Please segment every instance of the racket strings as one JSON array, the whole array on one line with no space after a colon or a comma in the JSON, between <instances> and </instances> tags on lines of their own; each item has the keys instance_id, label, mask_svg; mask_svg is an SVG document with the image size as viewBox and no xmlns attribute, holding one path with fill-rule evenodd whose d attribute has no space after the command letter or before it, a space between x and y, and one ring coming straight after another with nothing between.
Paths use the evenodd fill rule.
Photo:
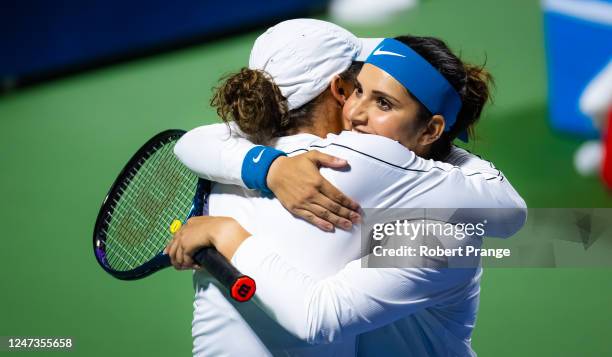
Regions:
<instances>
[{"instance_id":1,"label":"racket strings","mask_svg":"<svg viewBox=\"0 0 612 357\"><path fill-rule=\"evenodd\" d=\"M124 271L133 269L150 260L162 250L172 237L168 228L173 219L183 219L190 210L198 179L175 158L172 150L175 139L170 139L153 148L148 159L139 161L127 175L128 181L119 188L118 199L112 201L113 211L106 219L107 223L105 249L109 266L118 271Z\"/></svg>"},{"instance_id":2,"label":"racket strings","mask_svg":"<svg viewBox=\"0 0 612 357\"><path fill-rule=\"evenodd\" d=\"M142 169L142 161L140 162L141 168L140 172L141 176L137 174L133 174L132 183L122 197L125 201L117 204L115 208L118 209L119 215L126 212L121 212L121 208L135 206L130 210L128 215L123 215L123 219L118 219L118 231L123 233L123 244L121 244L119 239L109 241L117 244L121 249L121 255L128 251L135 251L138 256L138 259L131 253L127 255L133 260L128 269L138 265L154 256L154 253L141 238L152 235L142 234L148 230L153 230L152 236L157 237L164 234L163 230L158 227L151 226L149 220L154 217L151 216L147 219L141 212L154 212L155 207L151 207L152 197L150 191L140 187L142 182L147 182L157 177L161 182L168 182L165 177L159 177L160 167L162 167L158 161L164 155L152 155L150 159L150 167L154 167L156 170ZM165 165L163 168L168 169Z\"/></svg>"},{"instance_id":3,"label":"racket strings","mask_svg":"<svg viewBox=\"0 0 612 357\"><path fill-rule=\"evenodd\" d=\"M124 193L125 203L116 207L129 208L129 213L120 221L121 225L120 228L124 231L123 238L122 250L134 250L138 255L138 259L135 259L133 266L138 266L156 254L148 246L152 244L146 244L146 237L153 237L168 236L167 232L158 226L153 225L151 220L160 219L154 215L159 211L159 200L164 198L155 197L151 191L157 191L159 196L160 190L156 189L157 185L147 185L150 187L143 187L143 183L147 183L154 179L163 182L171 182L166 178L173 168L159 162L166 157L161 150L158 154L150 156L150 164L143 168L141 163L140 174L135 174L130 187L132 191ZM148 218L141 212L150 213ZM167 174L160 176L160 172ZM127 242L128 249L124 248Z\"/></svg>"},{"instance_id":4,"label":"racket strings","mask_svg":"<svg viewBox=\"0 0 612 357\"><path fill-rule=\"evenodd\" d=\"M188 191L194 192L194 184L193 178L189 179L186 175L177 178L176 174L182 166L178 164L178 161L174 160L176 164L165 171L165 175L162 179L163 182L182 182L183 186L168 186L168 192L163 192L157 185L152 187L152 191L148 192L159 196L150 196L154 198L146 201L150 204L143 208L145 212L155 211L160 213L153 221L149 222L150 226L146 229L152 228L156 230L159 234L151 236L151 239L155 239L156 247L164 247L171 237L168 230L170 223L175 219L185 215L188 211L188 208L182 208L186 206L181 205L182 211L176 213L171 217L166 214L165 209L169 198L175 199L173 207L176 207L176 203L192 202L193 197L189 197L183 192ZM157 223L163 222L161 225Z\"/></svg>"},{"instance_id":5,"label":"racket strings","mask_svg":"<svg viewBox=\"0 0 612 357\"><path fill-rule=\"evenodd\" d=\"M148 219L142 215L141 210L143 209L142 204L146 191L142 190L137 187L138 182L145 179L150 179L150 177L139 177L134 172L132 179L131 184L127 186L125 191L120 197L120 201L114 200L114 206L113 219L118 223L115 225L109 225L109 237L114 237L118 239L110 239L106 249L111 248L116 244L121 250L121 254L130 257L133 261L131 265L138 266L147 255L146 252L139 249L130 249L135 247L134 237L138 237L138 232L145 232L145 223ZM111 259L116 254L111 254L115 251L111 249L107 253L112 265L115 261ZM127 208L140 203L139 209L129 209ZM146 175L146 171L140 171ZM135 258L134 254L139 256ZM115 228L114 232L111 228ZM126 252L130 254L122 254ZM154 233L159 235L159 232Z\"/></svg>"},{"instance_id":6,"label":"racket strings","mask_svg":"<svg viewBox=\"0 0 612 357\"><path fill-rule=\"evenodd\" d=\"M140 220L144 218L134 219L133 215L141 216L140 212L131 211L126 215L125 208L142 198L135 185L131 184L137 182L135 179L145 160L141 158L128 175L129 180L123 186L118 199L113 199L113 214L108 216L107 220L108 224L106 249L108 262L114 268L123 270L133 266L137 266L142 259L141 253L139 257L138 251L128 248L133 245L130 243L130 237L134 236L142 226ZM117 263L126 263L126 258L131 261L126 265L120 265Z\"/></svg>"}]
</instances>

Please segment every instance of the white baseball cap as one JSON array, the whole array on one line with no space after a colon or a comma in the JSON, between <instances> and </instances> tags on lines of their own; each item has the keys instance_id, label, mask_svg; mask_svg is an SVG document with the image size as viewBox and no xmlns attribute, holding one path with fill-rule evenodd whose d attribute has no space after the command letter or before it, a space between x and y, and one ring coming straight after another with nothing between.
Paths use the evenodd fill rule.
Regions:
<instances>
[{"instance_id":1,"label":"white baseball cap","mask_svg":"<svg viewBox=\"0 0 612 357\"><path fill-rule=\"evenodd\" d=\"M348 69L353 61L364 61L367 57L384 38L358 38L345 29L332 23L314 19L294 19L282 22L270 28L256 39L251 52L249 63L249 68L264 71L270 75L272 79L288 102L289 110L298 108L315 98L325 90L334 76Z\"/></svg>"}]
</instances>

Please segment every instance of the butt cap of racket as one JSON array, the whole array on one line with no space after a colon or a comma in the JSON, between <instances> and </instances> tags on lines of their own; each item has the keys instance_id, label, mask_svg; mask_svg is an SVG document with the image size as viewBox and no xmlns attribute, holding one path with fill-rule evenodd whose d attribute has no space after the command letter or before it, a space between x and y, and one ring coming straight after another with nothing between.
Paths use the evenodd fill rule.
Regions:
<instances>
[{"instance_id":1,"label":"butt cap of racket","mask_svg":"<svg viewBox=\"0 0 612 357\"><path fill-rule=\"evenodd\" d=\"M255 281L251 278L247 276L242 276L236 280L231 289L231 295L233 299L240 302L244 302L250 300L255 293L256 289Z\"/></svg>"}]
</instances>

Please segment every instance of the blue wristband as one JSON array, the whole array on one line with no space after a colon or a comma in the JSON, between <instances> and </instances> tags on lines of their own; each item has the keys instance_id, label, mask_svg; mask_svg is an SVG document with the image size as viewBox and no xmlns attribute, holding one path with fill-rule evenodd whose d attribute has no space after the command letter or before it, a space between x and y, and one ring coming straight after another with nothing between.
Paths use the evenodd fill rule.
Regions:
<instances>
[{"instance_id":1,"label":"blue wristband","mask_svg":"<svg viewBox=\"0 0 612 357\"><path fill-rule=\"evenodd\" d=\"M268 171L273 161L280 156L286 156L285 152L266 146L256 146L247 152L242 165L242 169L241 173L242 179L246 186L250 189L254 189L258 190L264 194L273 195L267 185L266 179Z\"/></svg>"}]
</instances>

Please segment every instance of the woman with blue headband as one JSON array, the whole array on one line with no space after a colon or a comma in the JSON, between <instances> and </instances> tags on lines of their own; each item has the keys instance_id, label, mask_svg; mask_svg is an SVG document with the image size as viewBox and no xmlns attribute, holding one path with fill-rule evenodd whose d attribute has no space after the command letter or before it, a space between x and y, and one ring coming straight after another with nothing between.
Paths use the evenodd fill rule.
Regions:
<instances>
[{"instance_id":1,"label":"woman with blue headband","mask_svg":"<svg viewBox=\"0 0 612 357\"><path fill-rule=\"evenodd\" d=\"M258 238L253 236L233 220L220 217L205 217L193 220L180 231L168 248L174 263L178 262L176 246L186 255L203 245L213 245L245 273L252 276L258 283L258 297L267 310L291 333L314 344L337 342L388 325L382 335L363 334L360 338L359 353L364 355L396 352L405 355L472 355L469 339L477 310L480 269L468 269L443 272L432 269L360 269L359 259L349 263L337 273L324 279L314 277L297 269ZM478 117L487 98L486 73L480 69L464 66L441 41L429 38L408 37L384 41L372 52L357 79L357 89L349 98L344 108L345 119L352 124L356 132L383 135L395 140L421 156L446 158L451 150L451 140L463 133ZM384 343L384 338L401 333L405 344ZM238 125L248 136L257 126L241 126L240 118L235 118ZM248 160L257 163L265 159L260 149ZM415 66L413 71L406 69L398 72L392 66ZM446 79L445 72L451 73L452 79ZM252 86L257 79L244 83ZM364 181L377 179L363 176ZM500 179L492 174L491 181ZM444 172L444 166L434 166ZM412 42L409 48L403 41ZM280 163L291 158L281 158ZM374 137L365 135L364 140Z\"/></svg>"},{"instance_id":2,"label":"woman with blue headband","mask_svg":"<svg viewBox=\"0 0 612 357\"><path fill-rule=\"evenodd\" d=\"M384 40L367 59L361 77L369 77L363 83L376 82L385 89L366 97L371 103L369 114L356 111L364 108L356 105L363 102L361 95L362 85L349 97L343 109L345 129L384 136L398 141L421 157L448 162L453 147L456 155L459 151L452 144L456 138L468 143L468 133L474 134L473 128L490 96L489 88L493 81L492 77L483 67L465 64L451 52L443 41L432 37L402 36L397 38ZM315 181L319 174L314 165L305 156L290 159L282 158L273 162L266 180L276 195L286 207L304 206L307 196L296 193L296 186L308 187L307 182ZM318 218L314 213L305 218L295 209L291 212L321 227L327 223L319 217L336 217L333 213L322 211ZM393 89L396 97L389 97L389 91ZM336 201L342 203L348 200L341 197ZM398 99L402 101L402 108L398 108ZM304 189L300 192L312 192ZM387 54L395 53L401 56Z\"/></svg>"},{"instance_id":3,"label":"woman with blue headband","mask_svg":"<svg viewBox=\"0 0 612 357\"><path fill-rule=\"evenodd\" d=\"M458 137L464 141L468 140L467 132L478 118L484 104L489 97L488 84L490 77L484 69L465 65L447 49L443 42L434 38L403 36L396 39L385 39L372 53L367 59L359 75L355 92L348 100L344 108L344 117L351 119L353 130L360 132L382 135L396 140L422 157L440 160L445 158L450 152L452 140Z\"/></svg>"}]
</instances>

